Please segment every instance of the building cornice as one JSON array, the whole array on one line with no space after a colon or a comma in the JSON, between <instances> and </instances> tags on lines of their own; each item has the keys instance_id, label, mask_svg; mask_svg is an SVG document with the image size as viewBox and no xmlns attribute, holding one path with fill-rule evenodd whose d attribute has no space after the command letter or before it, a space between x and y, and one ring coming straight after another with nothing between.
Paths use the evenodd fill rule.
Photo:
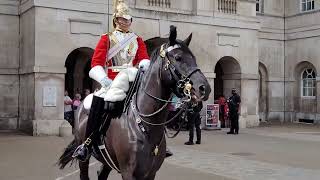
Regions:
<instances>
[{"instance_id":1,"label":"building cornice","mask_svg":"<svg viewBox=\"0 0 320 180\"><path fill-rule=\"evenodd\" d=\"M0 14L9 15L17 15L15 16L19 15L18 11L19 5L19 0L1 0L0 3Z\"/></svg>"},{"instance_id":2,"label":"building cornice","mask_svg":"<svg viewBox=\"0 0 320 180\"><path fill-rule=\"evenodd\" d=\"M19 14L22 14L30 9L30 8L35 7L39 7L57 9L75 11L93 13L103 14L107 14L108 10L108 2L106 1L103 3L94 2L82 1L63 1L63 3L62 4L60 0L24 0L21 2Z\"/></svg>"}]
</instances>

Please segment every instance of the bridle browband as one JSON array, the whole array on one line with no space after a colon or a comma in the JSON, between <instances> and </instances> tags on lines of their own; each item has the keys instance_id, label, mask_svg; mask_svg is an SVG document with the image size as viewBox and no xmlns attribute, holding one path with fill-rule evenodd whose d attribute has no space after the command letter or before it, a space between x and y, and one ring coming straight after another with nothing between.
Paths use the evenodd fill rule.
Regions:
<instances>
[{"instance_id":1,"label":"bridle browband","mask_svg":"<svg viewBox=\"0 0 320 180\"><path fill-rule=\"evenodd\" d=\"M176 83L177 92L182 94L179 95L181 96L188 99L182 99L182 104L181 102L182 107L178 113L173 117L169 120L166 121L162 123L152 123L144 120L143 118L148 118L154 116L162 111L167 107L168 103L178 103L170 100L172 96L167 100L154 96L149 93L144 88L144 92L150 97L154 99L166 103L156 111L150 114L145 114L141 113L138 109L137 102L137 92L135 95L132 101L132 108L135 113L139 116L138 118L143 122L150 125L157 126L162 126L167 124L171 122L177 118L187 107L187 103L191 101L191 95L192 83L190 79L191 75L200 70L198 67L193 67L189 68L186 74L179 72L175 65L175 63L168 57L168 53L173 50L181 47L180 45L176 44L174 46L170 46L166 48L164 47L168 45L169 44L162 44L160 50L160 55L162 62L165 62L164 69L165 71L169 70L170 73ZM163 66L162 64L161 69Z\"/></svg>"}]
</instances>

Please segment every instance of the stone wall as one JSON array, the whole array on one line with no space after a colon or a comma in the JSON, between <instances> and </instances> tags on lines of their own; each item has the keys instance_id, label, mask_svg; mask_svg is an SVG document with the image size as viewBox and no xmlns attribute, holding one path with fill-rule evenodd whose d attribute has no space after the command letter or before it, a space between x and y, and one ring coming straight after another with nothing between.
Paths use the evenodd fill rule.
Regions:
<instances>
[{"instance_id":1,"label":"stone wall","mask_svg":"<svg viewBox=\"0 0 320 180\"><path fill-rule=\"evenodd\" d=\"M0 95L0 130L5 129L16 129L18 126L18 119L19 113L18 108L19 86L19 78L18 74L19 62L19 27L18 4L18 0L1 0L0 3Z\"/></svg>"},{"instance_id":2,"label":"stone wall","mask_svg":"<svg viewBox=\"0 0 320 180\"><path fill-rule=\"evenodd\" d=\"M218 63L226 73L220 78L224 81L223 93L229 97L231 88L237 87L242 98L241 111L241 127L257 126L259 107L263 108L263 119L287 121L295 121L299 118L320 118L320 90L319 75L317 75L317 96L312 99L301 98L299 72L306 67L314 67L316 72L320 73L319 54L317 50L319 42L319 3L316 2L315 11L300 13L300 1L284 0L264 0L261 13L256 16L254 0L237 0L236 11L222 11L219 7L218 1L207 0L185 1L182 7L180 1L172 1L171 8L155 6L150 6L147 1L128 0L134 17L132 29L146 40L158 36L167 37L169 32L169 26L173 24L178 27L178 38L183 39L193 32L193 37L190 47L197 58L197 62L202 71L207 77L214 90L215 69ZM112 11L111 0L93 0L75 1L67 0L62 3L58 0L43 0L39 1L31 0L0 0L0 68L0 93L4 94L0 100L6 103L0 107L0 129L14 129L18 127L36 135L47 134L57 134L57 130L63 119L63 101L65 62L69 54L76 49L83 48L94 49L101 34L112 30ZM259 105L259 87L262 87L264 106ZM55 99L46 99L46 93L50 92L55 95ZM214 103L213 91L211 96L207 103ZM259 84L259 78L263 80L264 85ZM264 77L259 77L259 70L261 75L262 68Z\"/></svg>"},{"instance_id":3,"label":"stone wall","mask_svg":"<svg viewBox=\"0 0 320 180\"><path fill-rule=\"evenodd\" d=\"M285 71L286 83L286 96L286 120L291 121L298 121L304 119L311 120L315 120L315 123L320 123L319 113L320 114L319 108L320 104L319 97L319 90L318 82L320 70L320 53L318 49L320 38L319 39L320 31L320 18L319 20L320 10L319 1L315 1L315 10L312 11L302 12L300 8L301 4L292 3L286 7L285 30L286 28L285 38L286 42L285 51L285 59L286 67ZM316 73L317 78L316 83L316 93L314 97L303 97L301 90L301 75L305 68L312 68ZM286 3L289 4L288 0Z\"/></svg>"}]
</instances>

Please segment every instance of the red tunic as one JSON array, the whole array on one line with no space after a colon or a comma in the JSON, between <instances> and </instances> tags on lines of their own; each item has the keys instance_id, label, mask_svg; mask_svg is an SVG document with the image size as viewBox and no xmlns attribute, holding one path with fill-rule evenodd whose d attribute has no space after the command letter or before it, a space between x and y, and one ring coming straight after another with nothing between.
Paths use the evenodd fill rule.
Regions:
<instances>
[{"instance_id":1,"label":"red tunic","mask_svg":"<svg viewBox=\"0 0 320 180\"><path fill-rule=\"evenodd\" d=\"M106 62L106 57L108 53L109 47L110 41L109 43L109 38L107 34L103 34L105 35L102 35L95 49L92 59L91 63L91 67L93 67L99 65L103 67L106 65L108 67L112 66L112 61L108 60L108 62ZM146 46L144 42L141 37L137 37L138 47L137 52L135 56L135 58L132 63L134 67L135 66L142 60L145 59L149 59L149 57L147 51ZM114 72L110 69L108 69L108 77L113 80L116 76L118 73L119 72Z\"/></svg>"}]
</instances>

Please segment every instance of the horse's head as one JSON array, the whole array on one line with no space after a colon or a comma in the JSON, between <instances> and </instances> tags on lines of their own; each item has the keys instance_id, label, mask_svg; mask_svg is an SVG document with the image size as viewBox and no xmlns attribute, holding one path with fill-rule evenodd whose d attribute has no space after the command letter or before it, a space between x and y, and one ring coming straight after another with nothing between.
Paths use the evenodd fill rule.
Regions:
<instances>
[{"instance_id":1,"label":"horse's head","mask_svg":"<svg viewBox=\"0 0 320 180\"><path fill-rule=\"evenodd\" d=\"M162 71L161 73L162 79L167 86L171 88L174 93L179 97L183 97L190 96L193 102L203 101L207 100L211 91L211 88L206 78L198 67L197 65L195 56L192 53L188 46L189 46L192 37L191 33L188 38L183 41L177 39L177 32L175 26L170 26L170 33L169 42L162 45L160 51L160 55L162 58Z\"/></svg>"}]
</instances>

